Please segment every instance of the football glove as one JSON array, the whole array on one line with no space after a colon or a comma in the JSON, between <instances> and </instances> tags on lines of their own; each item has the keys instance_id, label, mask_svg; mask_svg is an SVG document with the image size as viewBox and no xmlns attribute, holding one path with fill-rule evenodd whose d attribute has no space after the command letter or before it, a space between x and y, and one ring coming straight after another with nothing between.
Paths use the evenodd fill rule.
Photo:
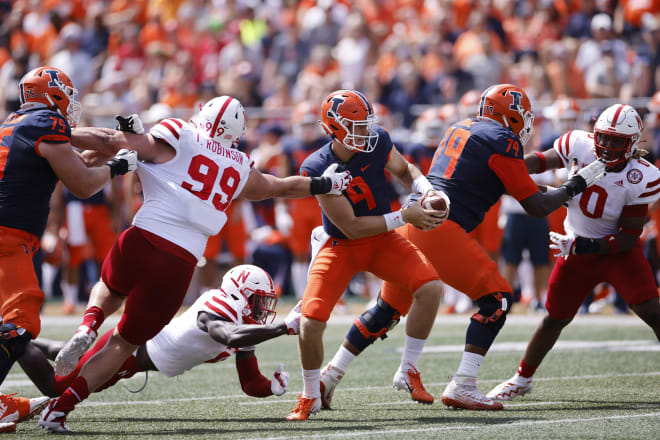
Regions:
<instances>
[{"instance_id":1,"label":"football glove","mask_svg":"<svg viewBox=\"0 0 660 440\"><path fill-rule=\"evenodd\" d=\"M274 373L271 382L271 392L275 395L280 396L287 392L288 387L289 373L284 371L284 367L282 362Z\"/></svg>"},{"instance_id":2,"label":"football glove","mask_svg":"<svg viewBox=\"0 0 660 440\"><path fill-rule=\"evenodd\" d=\"M133 133L136 134L144 134L145 132L142 122L138 114L132 114L126 117L120 115L116 115L117 124L115 130Z\"/></svg>"},{"instance_id":3,"label":"football glove","mask_svg":"<svg viewBox=\"0 0 660 440\"><path fill-rule=\"evenodd\" d=\"M291 310L285 318L284 321L289 335L295 335L299 334L300 320L301 316L302 300L300 300Z\"/></svg>"},{"instance_id":4,"label":"football glove","mask_svg":"<svg viewBox=\"0 0 660 440\"><path fill-rule=\"evenodd\" d=\"M109 160L106 164L110 168L111 174L112 179L117 175L123 175L129 172L135 171L137 168L137 152L135 151L125 149L121 149L113 158Z\"/></svg>"},{"instance_id":5,"label":"football glove","mask_svg":"<svg viewBox=\"0 0 660 440\"><path fill-rule=\"evenodd\" d=\"M578 170L579 167L577 158L574 158L569 174L569 180L562 185L568 193L571 198L582 192L588 187L594 184L603 178L606 174L606 163L600 159L592 162L584 168Z\"/></svg>"},{"instance_id":6,"label":"football glove","mask_svg":"<svg viewBox=\"0 0 660 440\"><path fill-rule=\"evenodd\" d=\"M569 255L575 255L575 245L576 239L575 235L571 234L564 235L554 232L550 232L549 236L552 244L549 245L549 248L559 251L553 255L556 257L563 257L567 259Z\"/></svg>"},{"instance_id":7,"label":"football glove","mask_svg":"<svg viewBox=\"0 0 660 440\"><path fill-rule=\"evenodd\" d=\"M343 191L349 187L352 177L349 171L336 172L338 165L337 163L333 163L325 170L321 177L330 179L331 185L330 189L325 193L332 195L341 195Z\"/></svg>"}]
</instances>

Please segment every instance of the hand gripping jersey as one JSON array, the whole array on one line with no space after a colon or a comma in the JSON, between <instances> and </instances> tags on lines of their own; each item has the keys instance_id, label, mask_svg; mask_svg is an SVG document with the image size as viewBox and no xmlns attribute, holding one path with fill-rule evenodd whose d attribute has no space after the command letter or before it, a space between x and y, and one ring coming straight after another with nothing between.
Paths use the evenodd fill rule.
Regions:
<instances>
[{"instance_id":1,"label":"hand gripping jersey","mask_svg":"<svg viewBox=\"0 0 660 440\"><path fill-rule=\"evenodd\" d=\"M624 169L618 172L608 172L604 178L568 202L568 213L564 224L566 231L587 238L601 238L617 232L619 228L618 222L624 206L650 204L654 203L660 196L660 171L646 160L633 158L629 160ZM596 160L593 134L579 130L574 130L563 135L555 141L554 148L561 158L567 168L570 169L574 158L578 158L578 166L581 168Z\"/></svg>"},{"instance_id":2,"label":"hand gripping jersey","mask_svg":"<svg viewBox=\"0 0 660 440\"><path fill-rule=\"evenodd\" d=\"M235 149L222 147L219 143L196 132L192 126L179 119L166 119L154 126L149 132L153 137L165 141L177 151L175 157L166 163L159 164L139 163L137 172L142 183L144 195L144 203L133 220L134 225L158 235L186 249L199 259L203 254L208 237L218 234L227 221L226 209L235 198L239 196L247 182L253 162L246 154Z\"/></svg>"},{"instance_id":3,"label":"hand gripping jersey","mask_svg":"<svg viewBox=\"0 0 660 440\"><path fill-rule=\"evenodd\" d=\"M222 291L218 289L213 289L203 293L186 312L175 318L167 325L152 339L146 342L147 352L157 369L169 378L178 375L202 363L207 362L213 363L221 361L236 353L237 349L226 346L212 339L210 335L197 326L197 319L199 312L203 311L216 316L220 316L236 324L243 324L243 315L236 312Z\"/></svg>"},{"instance_id":4,"label":"hand gripping jersey","mask_svg":"<svg viewBox=\"0 0 660 440\"><path fill-rule=\"evenodd\" d=\"M0 226L24 230L40 238L45 228L49 211L49 201L58 179L47 160L40 155L39 146L40 142L61 143L70 142L71 130L65 118L56 112L49 109L34 109L32 110L20 110L10 115L0 127Z\"/></svg>"},{"instance_id":5,"label":"hand gripping jersey","mask_svg":"<svg viewBox=\"0 0 660 440\"><path fill-rule=\"evenodd\" d=\"M389 159L393 145L387 131L379 126L375 126L375 130L378 134L378 140L373 151L368 153L357 153L347 164L339 160L331 150L332 142L328 143L307 157L300 168L300 174L304 176L315 177L321 176L327 167L334 163L338 163L337 172L349 170L353 178L349 188L343 194L352 205L355 216L377 216L391 212L389 185L384 172L385 166ZM325 230L331 237L343 239L348 238L323 213L323 225Z\"/></svg>"}]
</instances>

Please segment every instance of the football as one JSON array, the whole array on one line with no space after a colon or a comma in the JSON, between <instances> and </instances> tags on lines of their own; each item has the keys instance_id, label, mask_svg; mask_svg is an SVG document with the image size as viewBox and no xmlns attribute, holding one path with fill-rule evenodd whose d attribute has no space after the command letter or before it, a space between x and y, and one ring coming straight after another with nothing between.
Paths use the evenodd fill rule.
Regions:
<instances>
[{"instance_id":1,"label":"football","mask_svg":"<svg viewBox=\"0 0 660 440\"><path fill-rule=\"evenodd\" d=\"M442 197L438 195L432 193L423 197L420 202L423 208L436 210L445 213L448 209L447 201Z\"/></svg>"}]
</instances>

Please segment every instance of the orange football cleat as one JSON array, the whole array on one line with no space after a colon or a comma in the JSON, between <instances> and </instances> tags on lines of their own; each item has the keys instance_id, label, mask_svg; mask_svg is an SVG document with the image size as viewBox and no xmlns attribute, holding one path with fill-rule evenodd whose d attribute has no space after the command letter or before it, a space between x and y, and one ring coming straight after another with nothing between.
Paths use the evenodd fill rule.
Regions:
<instances>
[{"instance_id":1,"label":"orange football cleat","mask_svg":"<svg viewBox=\"0 0 660 440\"><path fill-rule=\"evenodd\" d=\"M321 408L321 400L319 397L315 398L307 398L300 395L298 397L298 402L296 406L290 414L286 418L287 421L303 421L308 419L310 415L317 413Z\"/></svg>"},{"instance_id":2,"label":"orange football cleat","mask_svg":"<svg viewBox=\"0 0 660 440\"><path fill-rule=\"evenodd\" d=\"M21 397L15 397L15 393L10 395L2 394L0 396L0 423L16 423L28 420L41 412L47 405L50 400L48 397L29 398Z\"/></svg>"},{"instance_id":3,"label":"orange football cleat","mask_svg":"<svg viewBox=\"0 0 660 440\"><path fill-rule=\"evenodd\" d=\"M403 389L409 391L413 400L420 403L428 404L432 404L434 400L433 396L425 390L421 380L420 372L413 366L409 364L410 369L407 371L397 370L393 379L393 387L399 390Z\"/></svg>"}]
</instances>

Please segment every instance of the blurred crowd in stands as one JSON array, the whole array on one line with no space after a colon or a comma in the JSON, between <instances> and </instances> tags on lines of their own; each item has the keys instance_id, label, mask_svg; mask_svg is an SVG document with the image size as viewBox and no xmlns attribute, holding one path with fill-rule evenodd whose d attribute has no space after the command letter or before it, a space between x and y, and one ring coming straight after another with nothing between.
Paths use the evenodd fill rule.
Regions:
<instances>
[{"instance_id":1,"label":"blurred crowd in stands","mask_svg":"<svg viewBox=\"0 0 660 440\"><path fill-rule=\"evenodd\" d=\"M631 103L645 118L645 137L640 146L659 158L660 72L660 0L263 0L0 0L0 117L4 118L19 106L17 85L24 73L39 65L51 65L66 71L80 93L84 114L80 125L114 127L114 115L139 113L148 127L167 117L189 118L202 103L217 95L233 95L247 108L249 129L240 147L250 153L258 167L276 175L297 174L299 165L310 152L327 142L317 124L320 100L333 89L360 89L373 102L382 125L389 130L398 148L424 171L446 128L457 119L474 116L480 91L495 83L513 83L527 90L536 116L534 140L527 145L530 150L551 148L554 140L569 129L589 129L593 117L613 102ZM211 238L188 302L203 289L217 284L223 266L250 261L269 270L282 294L301 295L306 277L310 230L320 223L320 211L313 197L306 200L232 204L229 223L219 237ZM65 312L73 312L77 301L84 301L85 291L98 276L98 267L117 233L128 225L141 201L138 176L129 176L90 200L80 201L63 190L55 193L50 225L42 243L44 291L64 297ZM513 285L523 284L522 298L534 308L543 308L543 293L553 258L531 263L509 244L517 230L507 231L507 218L523 213L515 201L502 200L475 233L494 258L502 258L503 272ZM368 298L377 295L379 282L366 275L351 282L350 293ZM659 269L653 212L645 238L650 262ZM471 304L461 304L462 295L447 291L446 310L467 310ZM392 182L392 205L397 208L405 200L406 190ZM563 212L557 212L548 218L546 228L562 232ZM563 176L547 175L539 179L552 183ZM518 271L522 259L528 270Z\"/></svg>"}]
</instances>

